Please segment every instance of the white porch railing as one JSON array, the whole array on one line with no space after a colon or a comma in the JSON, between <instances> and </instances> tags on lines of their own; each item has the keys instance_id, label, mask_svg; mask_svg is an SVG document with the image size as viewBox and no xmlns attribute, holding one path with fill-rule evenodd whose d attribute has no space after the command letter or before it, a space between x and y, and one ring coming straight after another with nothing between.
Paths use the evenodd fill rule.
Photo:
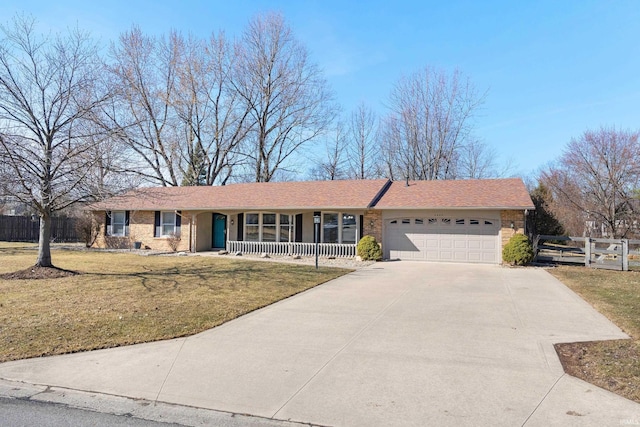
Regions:
<instances>
[{"instance_id":1,"label":"white porch railing","mask_svg":"<svg viewBox=\"0 0 640 427\"><path fill-rule=\"evenodd\" d=\"M260 254L265 253L273 255L286 255L315 256L315 243L287 242L260 242L238 241L228 241L228 251L232 253L237 252L248 254ZM319 257L326 257L347 258L356 256L356 244L344 244L320 243L318 246L318 253Z\"/></svg>"}]
</instances>

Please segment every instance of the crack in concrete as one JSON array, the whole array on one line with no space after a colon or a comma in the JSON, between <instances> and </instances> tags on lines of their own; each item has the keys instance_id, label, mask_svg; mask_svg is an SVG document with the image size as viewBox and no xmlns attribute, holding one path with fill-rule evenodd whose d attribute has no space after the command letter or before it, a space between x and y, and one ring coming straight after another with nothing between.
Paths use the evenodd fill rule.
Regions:
<instances>
[{"instance_id":1,"label":"crack in concrete","mask_svg":"<svg viewBox=\"0 0 640 427\"><path fill-rule=\"evenodd\" d=\"M184 338L180 346L180 347L176 353L174 358L165 376L154 400L154 403L157 403L159 398L168 379L172 372L176 362L188 338Z\"/></svg>"},{"instance_id":2,"label":"crack in concrete","mask_svg":"<svg viewBox=\"0 0 640 427\"><path fill-rule=\"evenodd\" d=\"M562 373L564 374L560 375L538 403L531 413L527 417L524 421L521 426L523 427L528 423L531 418L537 411L544 402L549 395L551 393L558 383L566 374Z\"/></svg>"}]
</instances>

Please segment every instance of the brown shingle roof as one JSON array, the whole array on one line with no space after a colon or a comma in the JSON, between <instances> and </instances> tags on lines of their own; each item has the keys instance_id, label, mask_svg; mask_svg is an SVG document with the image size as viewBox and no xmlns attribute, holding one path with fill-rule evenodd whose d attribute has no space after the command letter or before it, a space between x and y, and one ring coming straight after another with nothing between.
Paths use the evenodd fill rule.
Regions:
<instances>
[{"instance_id":1,"label":"brown shingle roof","mask_svg":"<svg viewBox=\"0 0 640 427\"><path fill-rule=\"evenodd\" d=\"M400 208L414 209L419 208L451 208L455 209L460 208L533 209L534 206L522 180L516 177L515 179L456 180L416 181L410 181L408 188L404 181L393 182L390 187L374 207L383 209Z\"/></svg>"},{"instance_id":2,"label":"brown shingle roof","mask_svg":"<svg viewBox=\"0 0 640 427\"><path fill-rule=\"evenodd\" d=\"M384 179L374 180L346 180L232 184L225 186L201 187L165 187L143 188L88 206L92 210L259 210L284 209L322 209L326 210L349 209L364 209L371 206L382 209L443 209L447 208L514 209L533 209L533 204L521 179L457 180L429 181L411 181L407 187L404 181L392 182Z\"/></svg>"},{"instance_id":3,"label":"brown shingle roof","mask_svg":"<svg viewBox=\"0 0 640 427\"><path fill-rule=\"evenodd\" d=\"M363 209L369 207L389 181L385 179L376 180L349 180L257 183L233 184L222 186L141 188L119 196L91 205L88 209L95 210L211 210L252 210L275 209L312 209L316 208L331 209Z\"/></svg>"}]
</instances>

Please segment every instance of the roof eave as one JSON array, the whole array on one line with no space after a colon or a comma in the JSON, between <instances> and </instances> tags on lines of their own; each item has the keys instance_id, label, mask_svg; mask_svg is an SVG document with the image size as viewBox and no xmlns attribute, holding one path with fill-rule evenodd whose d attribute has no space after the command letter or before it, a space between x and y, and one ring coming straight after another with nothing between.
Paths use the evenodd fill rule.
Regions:
<instances>
[{"instance_id":1,"label":"roof eave","mask_svg":"<svg viewBox=\"0 0 640 427\"><path fill-rule=\"evenodd\" d=\"M406 206L377 206L372 209L387 210L534 210L535 206L531 205L529 206L420 206L418 207L414 206L410 207Z\"/></svg>"}]
</instances>

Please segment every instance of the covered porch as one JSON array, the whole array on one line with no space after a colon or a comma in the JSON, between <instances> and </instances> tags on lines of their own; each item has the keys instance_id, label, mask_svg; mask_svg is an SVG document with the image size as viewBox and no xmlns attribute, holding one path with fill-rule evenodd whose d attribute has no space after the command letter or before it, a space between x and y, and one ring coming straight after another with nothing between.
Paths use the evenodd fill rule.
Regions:
<instances>
[{"instance_id":1,"label":"covered porch","mask_svg":"<svg viewBox=\"0 0 640 427\"><path fill-rule=\"evenodd\" d=\"M335 257L348 258L356 256L356 246L363 233L363 211L282 211L227 211L194 213L196 231L192 247L197 251L226 250L233 253L238 252L246 254L266 254L286 256L314 256L316 252L316 227L314 223L314 216L320 217L318 244L318 255L322 257Z\"/></svg>"}]
</instances>

